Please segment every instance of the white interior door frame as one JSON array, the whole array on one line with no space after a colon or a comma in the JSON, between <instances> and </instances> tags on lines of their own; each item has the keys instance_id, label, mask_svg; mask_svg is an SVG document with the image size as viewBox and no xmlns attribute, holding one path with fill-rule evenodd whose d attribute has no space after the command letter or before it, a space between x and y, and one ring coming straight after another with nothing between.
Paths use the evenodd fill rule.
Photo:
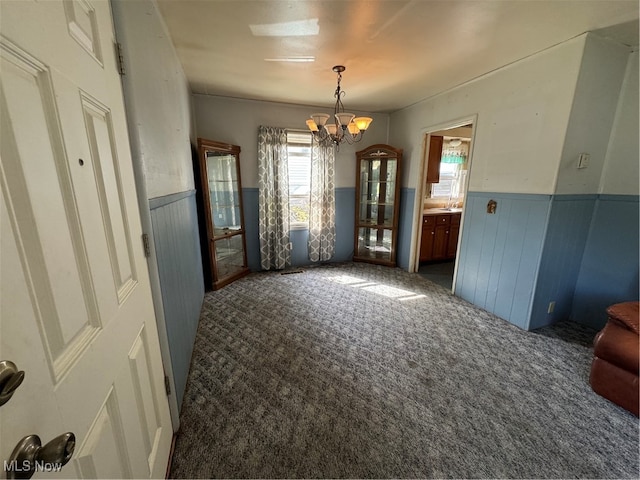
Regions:
<instances>
[{"instance_id":1,"label":"white interior door frame","mask_svg":"<svg viewBox=\"0 0 640 480\"><path fill-rule=\"evenodd\" d=\"M412 224L412 244L411 253L409 261L409 272L417 272L419 268L419 258L422 229L422 216L424 201L424 197L426 192L427 162L431 133L443 130L447 130L456 128L471 124L472 130L468 160L468 167L469 171L464 193L466 199L472 173L472 160L474 147L475 133L477 127L478 117L477 113L437 124L424 128L421 132L422 151L419 172L420 181L416 189L416 193L414 207L414 216ZM464 223L464 214L461 220L460 230L456 255L456 261L452 289L452 293L455 293L455 280L457 275L458 263L458 256Z\"/></svg>"}]
</instances>

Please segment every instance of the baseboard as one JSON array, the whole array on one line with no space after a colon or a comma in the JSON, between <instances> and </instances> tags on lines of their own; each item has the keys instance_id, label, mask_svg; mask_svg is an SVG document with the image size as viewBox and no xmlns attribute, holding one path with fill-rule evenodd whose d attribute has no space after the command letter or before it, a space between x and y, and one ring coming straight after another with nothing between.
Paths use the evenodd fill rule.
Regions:
<instances>
[{"instance_id":1,"label":"baseboard","mask_svg":"<svg viewBox=\"0 0 640 480\"><path fill-rule=\"evenodd\" d=\"M172 464L173 454L174 456L175 445L177 437L178 436L174 433L172 437L170 452L167 464L167 467L165 475L165 479L169 479Z\"/></svg>"}]
</instances>

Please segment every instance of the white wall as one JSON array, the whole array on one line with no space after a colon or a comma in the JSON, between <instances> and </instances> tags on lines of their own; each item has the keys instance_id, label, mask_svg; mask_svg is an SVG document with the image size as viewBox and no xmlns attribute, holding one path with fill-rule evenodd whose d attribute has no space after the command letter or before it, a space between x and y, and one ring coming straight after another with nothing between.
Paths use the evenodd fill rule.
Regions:
<instances>
[{"instance_id":1,"label":"white wall","mask_svg":"<svg viewBox=\"0 0 640 480\"><path fill-rule=\"evenodd\" d=\"M422 153L422 139L424 131L434 126L478 114L469 183L469 191L547 194L553 193L586 38L583 34L576 38L504 67L468 83L404 109L391 114L390 143L405 150L405 158L411 161L405 170L403 185L416 188L419 181L418 175Z\"/></svg>"},{"instance_id":2,"label":"white wall","mask_svg":"<svg viewBox=\"0 0 640 480\"><path fill-rule=\"evenodd\" d=\"M195 135L190 91L180 63L155 0L137 0L133 1L113 1L114 26L124 54L125 72L123 79L128 126L138 189L138 198L143 231L152 236L148 265L164 368L169 378L171 390L169 401L174 430L179 428L179 407L184 390L204 293L195 197L189 193L194 187L190 141ZM156 208L154 200L164 201L163 197L176 193L181 195L172 196L172 202ZM179 268L174 267L176 259L180 261Z\"/></svg>"},{"instance_id":3,"label":"white wall","mask_svg":"<svg viewBox=\"0 0 640 480\"><path fill-rule=\"evenodd\" d=\"M621 44L588 34L572 107L560 164L558 170L558 175L555 194L592 194L598 192L611 132L615 117L627 63L631 49ZM590 153L590 160L587 168L577 169L579 153ZM637 145L638 134L636 129L635 141ZM635 106L637 106L637 89Z\"/></svg>"},{"instance_id":4,"label":"white wall","mask_svg":"<svg viewBox=\"0 0 640 480\"><path fill-rule=\"evenodd\" d=\"M129 116L137 122L130 130L133 144L143 165L148 199L194 189L190 141L195 135L191 110L191 96L187 81L177 56L166 26L154 0L137 0L124 2L116 2L114 11L118 13L118 30L119 40L125 47L125 66L135 70L136 82L131 82L127 91ZM135 45L135 48L127 49L127 45Z\"/></svg>"},{"instance_id":5,"label":"white wall","mask_svg":"<svg viewBox=\"0 0 640 480\"><path fill-rule=\"evenodd\" d=\"M639 96L639 54L637 50L630 55L614 124L606 156L606 160L599 193L623 195L636 195L640 194L639 183L640 174L639 169L640 162L639 139L640 126L639 121L639 107L640 103Z\"/></svg>"},{"instance_id":6,"label":"white wall","mask_svg":"<svg viewBox=\"0 0 640 480\"><path fill-rule=\"evenodd\" d=\"M241 146L241 172L243 188L258 188L257 149L257 134L260 125L296 129L307 130L305 122L312 113L321 112L332 113L332 108L324 108L305 106L204 95L193 95L198 136L212 140ZM341 145L336 158L336 187L355 187L355 152L375 143L387 143L387 137L389 117L387 114L375 114L353 111L359 115L367 115L374 119L361 142L351 145Z\"/></svg>"}]
</instances>

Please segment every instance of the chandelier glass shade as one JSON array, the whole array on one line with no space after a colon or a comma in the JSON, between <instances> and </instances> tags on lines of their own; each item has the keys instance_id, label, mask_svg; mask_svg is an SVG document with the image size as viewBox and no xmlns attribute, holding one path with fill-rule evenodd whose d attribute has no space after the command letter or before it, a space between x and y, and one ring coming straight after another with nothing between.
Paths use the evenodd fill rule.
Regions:
<instances>
[{"instance_id":1,"label":"chandelier glass shade","mask_svg":"<svg viewBox=\"0 0 640 480\"><path fill-rule=\"evenodd\" d=\"M341 88L340 84L343 72L346 68L343 65L333 66L333 71L337 73L337 86L334 95L336 99L333 118L329 115L324 113L314 113L306 123L313 136L313 139L320 143L339 145L345 142L351 144L360 141L373 119L369 117L356 117L354 114L345 112L341 97L346 93Z\"/></svg>"}]
</instances>

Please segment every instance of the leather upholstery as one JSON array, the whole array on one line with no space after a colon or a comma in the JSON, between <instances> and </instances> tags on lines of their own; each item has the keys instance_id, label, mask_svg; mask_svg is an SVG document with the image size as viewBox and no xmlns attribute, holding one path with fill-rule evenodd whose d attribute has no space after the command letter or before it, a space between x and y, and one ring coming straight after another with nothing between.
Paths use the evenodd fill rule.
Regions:
<instances>
[{"instance_id":1,"label":"leather upholstery","mask_svg":"<svg viewBox=\"0 0 640 480\"><path fill-rule=\"evenodd\" d=\"M591 370L590 381L592 387L595 392L639 416L640 400L638 376L640 368L640 338L639 334L640 308L640 302L628 302L613 305L607 309L608 321L604 328L597 334L594 340L594 357Z\"/></svg>"}]
</instances>

